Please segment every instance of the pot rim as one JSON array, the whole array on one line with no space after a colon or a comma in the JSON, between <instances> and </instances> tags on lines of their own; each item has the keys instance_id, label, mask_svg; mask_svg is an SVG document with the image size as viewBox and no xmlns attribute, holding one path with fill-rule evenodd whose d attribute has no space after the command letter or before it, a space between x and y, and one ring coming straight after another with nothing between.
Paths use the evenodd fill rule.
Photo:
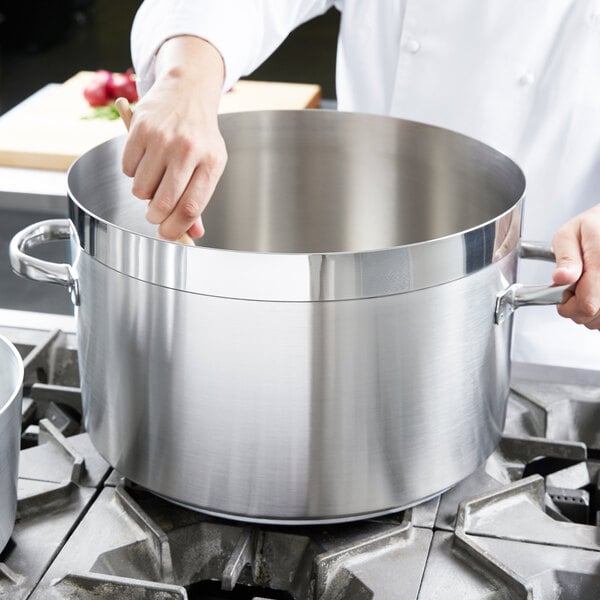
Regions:
<instances>
[{"instance_id":1,"label":"pot rim","mask_svg":"<svg viewBox=\"0 0 600 600\"><path fill-rule=\"evenodd\" d=\"M126 275L157 285L191 293L247 300L272 301L325 301L369 298L408 292L454 281L500 260L512 252L519 244L522 206L526 192L526 181L522 169L511 158L485 143L460 133L433 125L411 121L429 129L447 132L479 145L500 161L504 161L519 178L517 186L522 192L507 210L484 222L463 230L438 237L408 244L357 251L345 250L326 252L265 252L202 246L188 246L132 230L113 223L93 213L76 198L72 184L73 174L82 160L92 151L120 154L126 135L121 135L95 147L72 164L67 175L69 213L78 245L88 255L108 267ZM304 111L255 111L251 113L308 113ZM402 120L394 117L345 113L380 119ZM494 253L486 252L483 245L494 239ZM245 113L229 113L220 117L243 118ZM318 109L319 113L343 113Z\"/></svg>"}]
</instances>

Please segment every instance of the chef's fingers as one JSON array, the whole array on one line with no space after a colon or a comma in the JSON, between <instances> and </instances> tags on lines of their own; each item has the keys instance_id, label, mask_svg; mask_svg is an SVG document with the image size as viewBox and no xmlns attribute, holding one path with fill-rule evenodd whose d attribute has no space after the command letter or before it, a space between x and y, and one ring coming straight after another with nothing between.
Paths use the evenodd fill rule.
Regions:
<instances>
[{"instance_id":1,"label":"chef's fingers","mask_svg":"<svg viewBox=\"0 0 600 600\"><path fill-rule=\"evenodd\" d=\"M569 222L559 230L553 239L552 245L556 258L556 268L553 274L553 280L556 285L564 285L573 283L577 281L581 275L583 267L583 259L580 241L580 223L575 220Z\"/></svg>"},{"instance_id":2,"label":"chef's fingers","mask_svg":"<svg viewBox=\"0 0 600 600\"><path fill-rule=\"evenodd\" d=\"M133 195L140 199L145 200L153 198L167 168L163 154L158 150L156 146L149 146L139 162L133 177L132 188Z\"/></svg>"},{"instance_id":3,"label":"chef's fingers","mask_svg":"<svg viewBox=\"0 0 600 600\"><path fill-rule=\"evenodd\" d=\"M193 165L188 173L181 169L177 169L174 182L170 180L174 177L166 177L166 172L173 173L176 169L171 168L167 172L159 159L151 159L149 154L143 153L140 159L133 158L134 154L123 152L123 171L128 175L134 178L132 193L141 199L146 200L153 197L149 204L147 215L149 222L159 224L171 213L178 199L185 189L193 171ZM204 233L204 228L200 218L197 223L193 223L187 232L192 238L201 237ZM136 185L135 178L143 183ZM160 182L156 185L156 180L160 178Z\"/></svg>"},{"instance_id":4,"label":"chef's fingers","mask_svg":"<svg viewBox=\"0 0 600 600\"><path fill-rule=\"evenodd\" d=\"M591 329L597 329L600 316L600 205L583 213L565 225L559 232L555 238L555 252L558 259L556 266L560 266L560 257L578 255L582 273L577 282L567 301L558 307L559 313L568 318ZM555 283L572 283L574 279L567 279L567 275L573 263L566 260L566 269L556 269L554 279ZM578 243L578 248L574 250L574 245Z\"/></svg>"},{"instance_id":5,"label":"chef's fingers","mask_svg":"<svg viewBox=\"0 0 600 600\"><path fill-rule=\"evenodd\" d=\"M130 132L125 145L121 161L123 173L128 176L133 178L132 187L133 195L143 200L147 200L153 197L166 169L166 162L163 142L160 138L155 142L147 135L147 128L143 121L137 119L137 114L132 117L133 124L129 130Z\"/></svg>"},{"instance_id":6,"label":"chef's fingers","mask_svg":"<svg viewBox=\"0 0 600 600\"><path fill-rule=\"evenodd\" d=\"M188 235L193 238L199 238L203 236L205 232L204 225L200 216L191 226L187 231Z\"/></svg>"},{"instance_id":7,"label":"chef's fingers","mask_svg":"<svg viewBox=\"0 0 600 600\"><path fill-rule=\"evenodd\" d=\"M122 169L125 175L132 177L135 175L137 167L143 156L145 151L145 143L140 142L138 138L131 135L129 135L126 142L123 152L122 159L121 158Z\"/></svg>"},{"instance_id":8,"label":"chef's fingers","mask_svg":"<svg viewBox=\"0 0 600 600\"><path fill-rule=\"evenodd\" d=\"M567 298L565 302L558 306L558 311L561 316L572 319L576 323L584 325L591 329L597 329L599 325L598 320L600 317L600 263L594 253L588 253L584 252L584 272L578 281L574 289L566 294Z\"/></svg>"},{"instance_id":9,"label":"chef's fingers","mask_svg":"<svg viewBox=\"0 0 600 600\"><path fill-rule=\"evenodd\" d=\"M596 316L596 318L589 322L584 325L589 329L594 330L600 330L600 314Z\"/></svg>"},{"instance_id":10,"label":"chef's fingers","mask_svg":"<svg viewBox=\"0 0 600 600\"><path fill-rule=\"evenodd\" d=\"M224 167L224 163L212 163L208 168L205 164L197 168L179 202L168 218L161 223L158 233L166 239L176 239L182 234L194 226L198 227L201 223L200 217L202 212L208 203Z\"/></svg>"},{"instance_id":11,"label":"chef's fingers","mask_svg":"<svg viewBox=\"0 0 600 600\"><path fill-rule=\"evenodd\" d=\"M168 165L156 190L152 197L147 209L146 218L150 223L159 224L166 220L172 212L185 191L194 173L195 165L188 161L187 163L176 158Z\"/></svg>"},{"instance_id":12,"label":"chef's fingers","mask_svg":"<svg viewBox=\"0 0 600 600\"><path fill-rule=\"evenodd\" d=\"M572 319L576 323L581 324L593 329L597 328L597 322L600 317L600 301L597 296L597 292L594 278L585 273L579 280L575 289L565 293L565 301L557 307L559 314L564 317Z\"/></svg>"}]
</instances>

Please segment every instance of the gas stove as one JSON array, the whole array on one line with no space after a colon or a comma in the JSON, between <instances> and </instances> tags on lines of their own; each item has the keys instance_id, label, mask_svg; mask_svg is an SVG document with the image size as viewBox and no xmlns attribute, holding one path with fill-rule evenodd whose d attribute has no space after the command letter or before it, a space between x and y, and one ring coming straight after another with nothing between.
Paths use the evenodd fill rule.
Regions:
<instances>
[{"instance_id":1,"label":"gas stove","mask_svg":"<svg viewBox=\"0 0 600 600\"><path fill-rule=\"evenodd\" d=\"M439 497L397 514L348 524L302 527L260 526L214 518L174 505L124 479L98 455L82 426L74 318L0 310L0 332L15 344L25 360L22 449L20 459L17 520L12 538L0 556L0 598L44 600L57 598L206 599L227 598L305 600L329 600L576 599L600 599L600 372L545 368L533 365L514 365L505 431L499 448L477 472Z\"/></svg>"}]
</instances>

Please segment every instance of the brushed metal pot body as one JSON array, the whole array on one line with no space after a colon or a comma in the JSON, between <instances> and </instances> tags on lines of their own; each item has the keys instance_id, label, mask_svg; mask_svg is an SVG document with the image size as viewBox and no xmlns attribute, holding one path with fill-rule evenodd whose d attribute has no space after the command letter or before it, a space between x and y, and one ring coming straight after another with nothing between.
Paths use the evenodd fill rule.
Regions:
<instances>
[{"instance_id":1,"label":"brushed metal pot body","mask_svg":"<svg viewBox=\"0 0 600 600\"><path fill-rule=\"evenodd\" d=\"M18 463L20 446L21 424L21 408L23 377L23 363L20 355L11 342L0 335L0 553L5 546L11 536L15 520L17 500Z\"/></svg>"},{"instance_id":2,"label":"brushed metal pot body","mask_svg":"<svg viewBox=\"0 0 600 600\"><path fill-rule=\"evenodd\" d=\"M520 291L514 287L525 181L520 169L506 157L479 142L442 129L391 118L320 111L223 114L220 124L229 152L229 165L204 216L207 233L196 248L161 240L144 218L145 204L130 195L131 182L119 172L123 138L109 141L80 158L69 172L70 220L39 223L18 234L11 245L12 266L23 276L67 285L77 306L78 342L86 427L97 449L124 476L174 501L206 512L245 520L281 523L336 522L394 511L438 494L473 472L498 445L504 420L510 373L511 310L522 302L557 302L556 290ZM52 265L26 255L27 249L47 239L71 238L75 262L71 265Z\"/></svg>"}]
</instances>

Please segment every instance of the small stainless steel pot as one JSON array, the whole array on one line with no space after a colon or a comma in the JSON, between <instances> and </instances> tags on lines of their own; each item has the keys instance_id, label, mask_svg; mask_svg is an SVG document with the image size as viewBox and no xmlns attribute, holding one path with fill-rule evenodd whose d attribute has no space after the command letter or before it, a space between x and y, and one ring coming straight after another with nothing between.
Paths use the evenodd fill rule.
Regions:
<instances>
[{"instance_id":1,"label":"small stainless steel pot","mask_svg":"<svg viewBox=\"0 0 600 600\"><path fill-rule=\"evenodd\" d=\"M393 118L322 111L230 113L219 121L229 152L229 165L204 216L207 234L196 248L161 240L144 218L145 204L130 195L131 182L119 170L124 138L112 140L83 155L69 171L70 220L37 223L18 234L10 244L13 269L28 278L65 284L77 305L78 343L86 428L100 452L126 477L174 501L215 514L254 521L289 523L348 520L394 511L435 495L472 473L494 449L500 439L509 387L511 312L519 304L559 302L562 289L514 287L525 179L517 165L490 147L450 131ZM73 265L50 264L27 255L29 247L59 237L72 239ZM551 251L531 249L534 254L551 258Z\"/></svg>"},{"instance_id":2,"label":"small stainless steel pot","mask_svg":"<svg viewBox=\"0 0 600 600\"><path fill-rule=\"evenodd\" d=\"M19 457L21 426L21 408L23 377L23 363L20 355L11 342L0 335L0 552L4 548L11 535L15 520L17 500L18 462Z\"/></svg>"}]
</instances>

